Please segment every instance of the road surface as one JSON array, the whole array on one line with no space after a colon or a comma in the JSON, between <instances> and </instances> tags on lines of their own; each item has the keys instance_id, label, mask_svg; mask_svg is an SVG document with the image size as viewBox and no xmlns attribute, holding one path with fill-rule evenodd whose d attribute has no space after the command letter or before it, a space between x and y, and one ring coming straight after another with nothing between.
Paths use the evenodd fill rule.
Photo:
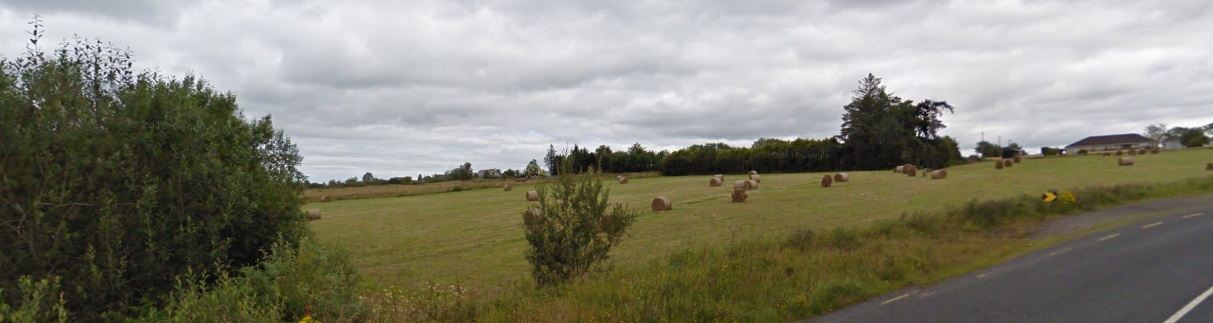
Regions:
<instances>
[{"instance_id":1,"label":"road surface","mask_svg":"<svg viewBox=\"0 0 1213 323\"><path fill-rule=\"evenodd\" d=\"M1213 322L1213 196L1158 201L1140 205L1097 211L1112 216L1147 210L1156 215L1138 223L1098 233L1013 259L1005 263L942 282L934 286L912 288L899 291L813 319L809 322L1167 322Z\"/></svg>"}]
</instances>

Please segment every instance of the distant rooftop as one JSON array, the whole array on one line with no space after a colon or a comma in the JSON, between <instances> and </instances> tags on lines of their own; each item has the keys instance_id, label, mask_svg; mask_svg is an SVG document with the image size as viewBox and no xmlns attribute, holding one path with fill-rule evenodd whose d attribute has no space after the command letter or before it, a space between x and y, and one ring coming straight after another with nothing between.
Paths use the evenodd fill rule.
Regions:
<instances>
[{"instance_id":1,"label":"distant rooftop","mask_svg":"<svg viewBox=\"0 0 1213 323\"><path fill-rule=\"evenodd\" d=\"M1135 143L1148 142L1152 142L1154 141L1139 134L1118 134L1114 135L1092 136L1083 139L1077 142L1071 144L1065 147L1084 146L1097 146L1114 145Z\"/></svg>"}]
</instances>

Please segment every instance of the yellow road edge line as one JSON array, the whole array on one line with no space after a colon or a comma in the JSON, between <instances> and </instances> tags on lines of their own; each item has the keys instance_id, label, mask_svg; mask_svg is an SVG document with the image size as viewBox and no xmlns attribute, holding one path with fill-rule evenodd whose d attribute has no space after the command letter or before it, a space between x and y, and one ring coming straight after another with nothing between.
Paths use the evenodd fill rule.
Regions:
<instances>
[{"instance_id":1,"label":"yellow road edge line","mask_svg":"<svg viewBox=\"0 0 1213 323\"><path fill-rule=\"evenodd\" d=\"M892 299L888 300L882 302L881 305L886 305L893 302L900 300L909 296L911 294L907 293L899 296Z\"/></svg>"}]
</instances>

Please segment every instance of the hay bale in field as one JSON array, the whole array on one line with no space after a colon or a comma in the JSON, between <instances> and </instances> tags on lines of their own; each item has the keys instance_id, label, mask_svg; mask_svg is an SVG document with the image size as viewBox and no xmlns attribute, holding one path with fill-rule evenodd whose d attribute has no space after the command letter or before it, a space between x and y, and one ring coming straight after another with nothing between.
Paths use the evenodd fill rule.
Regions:
<instances>
[{"instance_id":1,"label":"hay bale in field","mask_svg":"<svg viewBox=\"0 0 1213 323\"><path fill-rule=\"evenodd\" d=\"M528 225L534 224L537 220L542 214L542 211L538 208L531 207L524 214L524 223Z\"/></svg>"},{"instance_id":2,"label":"hay bale in field","mask_svg":"<svg viewBox=\"0 0 1213 323\"><path fill-rule=\"evenodd\" d=\"M1115 156L1122 156L1124 154L1123 151L1119 150L1115 153Z\"/></svg>"},{"instance_id":3,"label":"hay bale in field","mask_svg":"<svg viewBox=\"0 0 1213 323\"><path fill-rule=\"evenodd\" d=\"M1213 171L1213 163L1208 163L1205 170L1209 171Z\"/></svg>"},{"instance_id":4,"label":"hay bale in field","mask_svg":"<svg viewBox=\"0 0 1213 323\"><path fill-rule=\"evenodd\" d=\"M1133 156L1137 155L1137 150L1135 149L1129 149L1128 151L1128 155Z\"/></svg>"},{"instance_id":5,"label":"hay bale in field","mask_svg":"<svg viewBox=\"0 0 1213 323\"><path fill-rule=\"evenodd\" d=\"M653 211L664 211L672 209L672 201L668 197L664 196L660 196L655 198L652 203L652 207Z\"/></svg>"},{"instance_id":6,"label":"hay bale in field","mask_svg":"<svg viewBox=\"0 0 1213 323\"><path fill-rule=\"evenodd\" d=\"M1102 156L1107 157L1111 156L1111 154L1106 152L1102 154Z\"/></svg>"},{"instance_id":7,"label":"hay bale in field","mask_svg":"<svg viewBox=\"0 0 1213 323\"><path fill-rule=\"evenodd\" d=\"M717 174L712 177L714 177L722 181L723 183L724 179L724 175L722 174Z\"/></svg>"},{"instance_id":8,"label":"hay bale in field","mask_svg":"<svg viewBox=\"0 0 1213 323\"><path fill-rule=\"evenodd\" d=\"M627 184L629 180L627 179L629 178L625 177L621 176L618 180L619 183L622 184Z\"/></svg>"},{"instance_id":9,"label":"hay bale in field","mask_svg":"<svg viewBox=\"0 0 1213 323\"><path fill-rule=\"evenodd\" d=\"M1013 160L1009 159L1004 159L1003 162L1004 166L1007 167L1012 167L1013 165Z\"/></svg>"},{"instance_id":10,"label":"hay bale in field","mask_svg":"<svg viewBox=\"0 0 1213 323\"><path fill-rule=\"evenodd\" d=\"M1139 155L1143 155L1147 154L1147 150L1145 148L1141 148L1143 149L1140 149L1138 153Z\"/></svg>"},{"instance_id":11,"label":"hay bale in field","mask_svg":"<svg viewBox=\"0 0 1213 323\"><path fill-rule=\"evenodd\" d=\"M308 209L306 212L306 216L308 220L317 220L321 219L321 210L317 208L312 208L314 209Z\"/></svg>"},{"instance_id":12,"label":"hay bale in field","mask_svg":"<svg viewBox=\"0 0 1213 323\"><path fill-rule=\"evenodd\" d=\"M512 186L508 184L505 184L503 190L509 192L507 191L512 191Z\"/></svg>"},{"instance_id":13,"label":"hay bale in field","mask_svg":"<svg viewBox=\"0 0 1213 323\"><path fill-rule=\"evenodd\" d=\"M330 202L330 200L331 200L329 196L321 196L320 199L321 202Z\"/></svg>"},{"instance_id":14,"label":"hay bale in field","mask_svg":"<svg viewBox=\"0 0 1213 323\"><path fill-rule=\"evenodd\" d=\"M1154 148L1151 150L1151 154L1158 154L1160 151L1160 149L1158 148Z\"/></svg>"},{"instance_id":15,"label":"hay bale in field","mask_svg":"<svg viewBox=\"0 0 1213 323\"><path fill-rule=\"evenodd\" d=\"M1016 154L1013 158L1013 163L1020 163L1021 161L1021 156L1017 155Z\"/></svg>"},{"instance_id":16,"label":"hay bale in field","mask_svg":"<svg viewBox=\"0 0 1213 323\"><path fill-rule=\"evenodd\" d=\"M832 185L833 181L832 177L829 175L824 175L820 182L821 187L826 188L830 187Z\"/></svg>"},{"instance_id":17,"label":"hay bale in field","mask_svg":"<svg viewBox=\"0 0 1213 323\"><path fill-rule=\"evenodd\" d=\"M921 171L922 175L921 176L925 178L925 177L929 176L929 174L933 171L929 168L925 168Z\"/></svg>"},{"instance_id":18,"label":"hay bale in field","mask_svg":"<svg viewBox=\"0 0 1213 323\"><path fill-rule=\"evenodd\" d=\"M526 200L529 201L538 201L539 197L537 191L527 191L526 194Z\"/></svg>"},{"instance_id":19,"label":"hay bale in field","mask_svg":"<svg viewBox=\"0 0 1213 323\"><path fill-rule=\"evenodd\" d=\"M913 177L917 176L917 168L913 165L906 165L905 170L907 176L909 177Z\"/></svg>"},{"instance_id":20,"label":"hay bale in field","mask_svg":"<svg viewBox=\"0 0 1213 323\"><path fill-rule=\"evenodd\" d=\"M836 173L833 178L834 182L848 182L849 180L849 175L846 173Z\"/></svg>"},{"instance_id":21,"label":"hay bale in field","mask_svg":"<svg viewBox=\"0 0 1213 323\"><path fill-rule=\"evenodd\" d=\"M937 170L930 173L930 178L933 179L946 179L947 177L947 172L948 171L940 169L942 170Z\"/></svg>"},{"instance_id":22,"label":"hay bale in field","mask_svg":"<svg viewBox=\"0 0 1213 323\"><path fill-rule=\"evenodd\" d=\"M903 165L898 165L894 170L895 173L905 173L905 166Z\"/></svg>"},{"instance_id":23,"label":"hay bale in field","mask_svg":"<svg viewBox=\"0 0 1213 323\"><path fill-rule=\"evenodd\" d=\"M735 189L731 196L732 202L745 202L748 197L748 193L743 189Z\"/></svg>"},{"instance_id":24,"label":"hay bale in field","mask_svg":"<svg viewBox=\"0 0 1213 323\"><path fill-rule=\"evenodd\" d=\"M1127 157L1120 157L1122 158L1118 158L1118 165L1121 166L1131 166L1135 163L1134 162L1133 158Z\"/></svg>"},{"instance_id":25,"label":"hay bale in field","mask_svg":"<svg viewBox=\"0 0 1213 323\"><path fill-rule=\"evenodd\" d=\"M1004 168L1004 162L1003 164L1002 160L996 160L995 163L996 169L1000 170Z\"/></svg>"},{"instance_id":26,"label":"hay bale in field","mask_svg":"<svg viewBox=\"0 0 1213 323\"><path fill-rule=\"evenodd\" d=\"M747 190L751 189L750 186L750 182L747 180L740 180L734 182L734 190Z\"/></svg>"},{"instance_id":27,"label":"hay bale in field","mask_svg":"<svg viewBox=\"0 0 1213 323\"><path fill-rule=\"evenodd\" d=\"M758 172L757 172L753 170L752 170L748 172L748 175L758 175Z\"/></svg>"},{"instance_id":28,"label":"hay bale in field","mask_svg":"<svg viewBox=\"0 0 1213 323\"><path fill-rule=\"evenodd\" d=\"M758 189L759 185L759 184L757 181L753 180L747 180L749 187L749 189L753 190L754 189Z\"/></svg>"},{"instance_id":29,"label":"hay bale in field","mask_svg":"<svg viewBox=\"0 0 1213 323\"><path fill-rule=\"evenodd\" d=\"M761 183L760 175L754 174L753 175L749 175L749 179L752 180L757 181L755 182Z\"/></svg>"},{"instance_id":30,"label":"hay bale in field","mask_svg":"<svg viewBox=\"0 0 1213 323\"><path fill-rule=\"evenodd\" d=\"M721 180L718 178L715 177L711 178L709 183L711 187L716 187L721 186Z\"/></svg>"}]
</instances>

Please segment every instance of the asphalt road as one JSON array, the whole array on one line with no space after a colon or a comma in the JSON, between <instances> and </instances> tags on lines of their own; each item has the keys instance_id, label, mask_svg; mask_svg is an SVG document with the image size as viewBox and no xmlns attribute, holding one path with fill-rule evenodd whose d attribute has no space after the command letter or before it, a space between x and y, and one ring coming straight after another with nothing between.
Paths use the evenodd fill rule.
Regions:
<instances>
[{"instance_id":1,"label":"asphalt road","mask_svg":"<svg viewBox=\"0 0 1213 323\"><path fill-rule=\"evenodd\" d=\"M809 322L1166 322L1213 322L1213 249L1213 198L1186 199L1187 206L1172 200L1154 202L1146 206L1168 206L1157 212L1159 216L1131 225L1098 233L1013 259L1005 263L945 281L934 286L902 290L816 318Z\"/></svg>"}]
</instances>

